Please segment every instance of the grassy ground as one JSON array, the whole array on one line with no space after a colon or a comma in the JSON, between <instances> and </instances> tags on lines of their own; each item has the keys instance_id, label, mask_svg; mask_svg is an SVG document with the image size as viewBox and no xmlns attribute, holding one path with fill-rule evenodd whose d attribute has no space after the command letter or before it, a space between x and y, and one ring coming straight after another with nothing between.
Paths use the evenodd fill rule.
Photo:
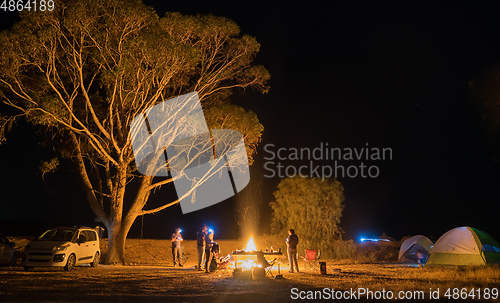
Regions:
<instances>
[{"instance_id":1,"label":"grassy ground","mask_svg":"<svg viewBox=\"0 0 500 303\"><path fill-rule=\"evenodd\" d=\"M318 270L302 270L303 263L299 262L301 273L290 274L284 262L282 270L285 280L276 280L268 278L239 279L233 277L231 270L207 274L197 271L193 267L196 263L196 247L194 241L185 241L186 251L189 256L186 266L182 268L173 267L169 241L162 240L138 240L130 239L127 243L126 266L110 266L102 265L97 268L80 267L71 272L43 268L28 272L24 272L21 267L7 268L0 268L0 301L5 302L63 301L68 302L118 301L139 302L282 302L296 301L293 296L314 296L314 291L324 292L325 287L330 294L332 289L357 295L345 301L366 301L369 295L364 295L358 291L371 291L374 299L379 295L392 293L395 299L401 294L408 297L423 299L434 302L429 292L439 290L439 296L442 301L454 302L445 297L446 289L453 297L453 289L467 289L467 300L457 300L461 302L496 302L500 300L477 300L477 290L473 299L469 290L478 289L483 296L487 289L500 288L500 270L499 266L428 268L409 267L393 263L353 263L347 260L341 261L327 260L327 275L321 275ZM236 249L244 247L245 243L237 240L220 240L221 255L225 255ZM101 248L104 252L106 248L106 241L102 241ZM272 273L277 274L276 266ZM389 301L381 299L377 301Z\"/></svg>"}]
</instances>

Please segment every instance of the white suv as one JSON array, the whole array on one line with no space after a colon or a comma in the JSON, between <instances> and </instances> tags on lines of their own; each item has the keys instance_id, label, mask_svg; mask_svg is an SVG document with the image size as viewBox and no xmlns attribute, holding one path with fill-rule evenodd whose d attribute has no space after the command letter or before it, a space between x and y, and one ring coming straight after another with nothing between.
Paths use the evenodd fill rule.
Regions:
<instances>
[{"instance_id":1,"label":"white suv","mask_svg":"<svg viewBox=\"0 0 500 303\"><path fill-rule=\"evenodd\" d=\"M100 257L99 237L96 230L88 227L58 227L50 229L45 232L35 240L29 243L25 248L23 256L23 265L26 270L36 267L46 266L63 267L67 271L73 269L75 265L88 264L95 268L99 263Z\"/></svg>"}]
</instances>

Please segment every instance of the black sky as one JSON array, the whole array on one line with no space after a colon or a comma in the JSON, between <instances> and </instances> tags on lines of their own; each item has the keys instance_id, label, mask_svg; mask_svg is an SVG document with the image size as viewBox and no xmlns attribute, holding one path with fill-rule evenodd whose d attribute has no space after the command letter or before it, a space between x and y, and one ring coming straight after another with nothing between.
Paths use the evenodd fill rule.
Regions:
<instances>
[{"instance_id":1,"label":"black sky","mask_svg":"<svg viewBox=\"0 0 500 303\"><path fill-rule=\"evenodd\" d=\"M375 163L380 167L380 176L376 179L338 178L345 186L346 206L342 225L348 238L385 233L397 238L408 235L422 234L436 238L451 228L468 225L482 229L499 239L498 216L500 212L500 170L487 146L479 112L475 108L468 87L468 82L483 72L496 66L500 60L500 27L497 16L500 8L496 1L336 1L330 3L308 1L275 3L255 1L239 4L235 2L144 1L162 15L167 11L179 11L184 14L209 13L230 18L240 26L243 34L255 36L262 46L256 62L265 66L271 73L271 91L266 95L236 92L233 102L256 112L265 128L263 140L251 172L251 183L239 196L190 215L182 215L179 206L144 219L144 237L164 237L178 225L191 234L204 221L217 228L219 237L236 237L239 229L234 219L237 199L249 199L260 207L261 232L268 232L269 210L267 206L280 179L264 177L264 146L269 143L279 147L316 147L326 142L332 147L357 148L365 146L388 147L393 150L393 160ZM0 152L6 160L1 187L3 192L1 220L22 220L85 224L93 224L93 216L85 202L76 177L68 164L54 176L46 176L43 182L35 171L45 151L36 144L36 137L27 127L9 135L9 140L0 147ZM141 223L139 218L131 233L132 237L140 235ZM157 193L150 204L159 203L169 195ZM3 27L9 27L4 18ZM20 185L21 180L29 186Z\"/></svg>"}]
</instances>

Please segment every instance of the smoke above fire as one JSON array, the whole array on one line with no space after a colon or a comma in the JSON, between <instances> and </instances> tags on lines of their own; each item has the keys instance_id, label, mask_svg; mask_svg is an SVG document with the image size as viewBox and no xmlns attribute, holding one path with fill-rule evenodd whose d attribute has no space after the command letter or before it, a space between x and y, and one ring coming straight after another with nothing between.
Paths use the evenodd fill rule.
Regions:
<instances>
[{"instance_id":1,"label":"smoke above fire","mask_svg":"<svg viewBox=\"0 0 500 303\"><path fill-rule=\"evenodd\" d=\"M235 196L237 200L236 214L235 218L236 218L240 227L240 237L243 239L247 239L259 232L259 207L257 201L258 193L255 193L250 190L252 183L250 183L245 190L242 191Z\"/></svg>"}]
</instances>

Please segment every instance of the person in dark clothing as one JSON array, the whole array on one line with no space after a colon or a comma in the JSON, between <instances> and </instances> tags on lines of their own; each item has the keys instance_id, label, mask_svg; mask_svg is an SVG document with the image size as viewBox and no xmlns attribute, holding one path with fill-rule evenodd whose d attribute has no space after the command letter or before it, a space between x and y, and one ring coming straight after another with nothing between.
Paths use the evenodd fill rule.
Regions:
<instances>
[{"instance_id":1,"label":"person in dark clothing","mask_svg":"<svg viewBox=\"0 0 500 303\"><path fill-rule=\"evenodd\" d=\"M206 245L205 238L207 235L207 231L208 229L206 225L203 225L202 229L197 234L197 238L196 236L197 241L197 245L198 261L197 269L200 271L202 270L201 265L204 256L205 250Z\"/></svg>"},{"instance_id":2,"label":"person in dark clothing","mask_svg":"<svg viewBox=\"0 0 500 303\"><path fill-rule=\"evenodd\" d=\"M214 256L214 254L212 250L213 245L217 243L213 241L214 237L214 233L213 230L210 229L207 234L205 238L205 245L206 243L205 250L205 254L206 258L205 265L205 273L210 273L209 268L211 261Z\"/></svg>"},{"instance_id":3,"label":"person in dark clothing","mask_svg":"<svg viewBox=\"0 0 500 303\"><path fill-rule=\"evenodd\" d=\"M290 268L290 273L294 273L294 265L295 263L296 271L299 272L299 270L297 260L297 246L299 241L298 237L293 229L290 229L288 233L289 233L289 235L286 239L287 248L289 264Z\"/></svg>"}]
</instances>

